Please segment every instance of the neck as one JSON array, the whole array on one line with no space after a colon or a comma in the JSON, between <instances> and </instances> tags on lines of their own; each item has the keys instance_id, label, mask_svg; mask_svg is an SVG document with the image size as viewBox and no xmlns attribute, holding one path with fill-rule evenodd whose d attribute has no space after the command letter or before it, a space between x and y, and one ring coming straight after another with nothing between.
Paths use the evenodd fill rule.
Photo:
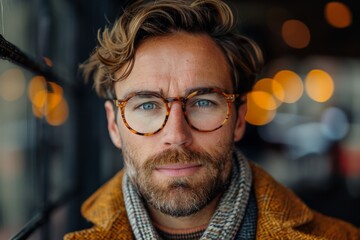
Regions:
<instances>
[{"instance_id":1,"label":"neck","mask_svg":"<svg viewBox=\"0 0 360 240\"><path fill-rule=\"evenodd\" d=\"M221 194L220 194L206 206L202 209L196 213L192 215L184 217L174 217L163 213L156 209L151 206L148 206L149 213L152 221L161 226L167 228L176 230L185 229L191 229L199 227L207 226L209 224L210 220L216 209L220 200Z\"/></svg>"}]
</instances>

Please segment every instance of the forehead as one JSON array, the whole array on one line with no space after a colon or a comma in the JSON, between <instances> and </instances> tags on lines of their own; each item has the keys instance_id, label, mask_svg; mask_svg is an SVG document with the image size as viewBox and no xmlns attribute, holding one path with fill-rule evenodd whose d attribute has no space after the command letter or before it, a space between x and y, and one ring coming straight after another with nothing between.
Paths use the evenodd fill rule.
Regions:
<instances>
[{"instance_id":1,"label":"forehead","mask_svg":"<svg viewBox=\"0 0 360 240\"><path fill-rule=\"evenodd\" d=\"M177 33L169 36L155 37L146 40L138 46L135 56L133 69L127 78L115 84L115 90L118 97L123 97L133 92L142 91L160 91L169 96L182 95L189 89L204 87L216 87L224 89L231 92L232 88L229 66L225 56L219 46L208 36L204 34L199 34ZM116 74L122 74L123 68Z\"/></svg>"}]
</instances>

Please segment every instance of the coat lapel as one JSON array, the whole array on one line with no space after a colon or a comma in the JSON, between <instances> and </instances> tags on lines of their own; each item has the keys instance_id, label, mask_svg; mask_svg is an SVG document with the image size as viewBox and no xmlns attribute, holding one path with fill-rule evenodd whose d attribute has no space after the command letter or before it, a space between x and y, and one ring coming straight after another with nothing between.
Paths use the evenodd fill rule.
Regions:
<instances>
[{"instance_id":1,"label":"coat lapel","mask_svg":"<svg viewBox=\"0 0 360 240\"><path fill-rule=\"evenodd\" d=\"M257 239L272 239L277 236L283 235L286 231L288 235L291 232L296 233L295 228L311 221L314 217L312 211L290 190L279 184L263 170L251 162L254 188L258 206Z\"/></svg>"}]
</instances>

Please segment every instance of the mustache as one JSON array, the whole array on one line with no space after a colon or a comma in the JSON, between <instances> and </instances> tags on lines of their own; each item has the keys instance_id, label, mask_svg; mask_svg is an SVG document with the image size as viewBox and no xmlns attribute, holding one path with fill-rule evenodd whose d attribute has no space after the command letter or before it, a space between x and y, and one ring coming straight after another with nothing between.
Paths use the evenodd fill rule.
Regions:
<instances>
[{"instance_id":1,"label":"mustache","mask_svg":"<svg viewBox=\"0 0 360 240\"><path fill-rule=\"evenodd\" d=\"M148 158L142 167L148 171L151 171L160 165L173 164L192 164L207 165L211 165L215 164L219 161L207 152L198 152L190 149L184 148L176 148L174 149L168 149L160 153L154 155Z\"/></svg>"}]
</instances>

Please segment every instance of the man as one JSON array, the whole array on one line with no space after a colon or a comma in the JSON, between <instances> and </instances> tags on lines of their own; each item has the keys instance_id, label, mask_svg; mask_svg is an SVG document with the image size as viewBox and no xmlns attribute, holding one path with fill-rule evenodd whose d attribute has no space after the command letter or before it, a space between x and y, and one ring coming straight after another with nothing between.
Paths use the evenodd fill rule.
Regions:
<instances>
[{"instance_id":1,"label":"man","mask_svg":"<svg viewBox=\"0 0 360 240\"><path fill-rule=\"evenodd\" d=\"M99 38L99 46L83 67L87 78L93 72L96 92L103 97L117 100L105 102L109 134L114 145L122 151L126 167L85 202L82 208L83 216L94 224L93 228L65 235L65 239L303 239L360 239L359 230L347 223L324 216L309 209L291 192L277 183L261 169L248 161L234 147L234 143L242 138L245 129L246 95L251 89L262 63L261 53L256 44L238 33L231 10L224 2L217 0L159 0L155 1L136 1L124 10L123 14L111 29L106 28Z\"/></svg>"}]
</instances>

